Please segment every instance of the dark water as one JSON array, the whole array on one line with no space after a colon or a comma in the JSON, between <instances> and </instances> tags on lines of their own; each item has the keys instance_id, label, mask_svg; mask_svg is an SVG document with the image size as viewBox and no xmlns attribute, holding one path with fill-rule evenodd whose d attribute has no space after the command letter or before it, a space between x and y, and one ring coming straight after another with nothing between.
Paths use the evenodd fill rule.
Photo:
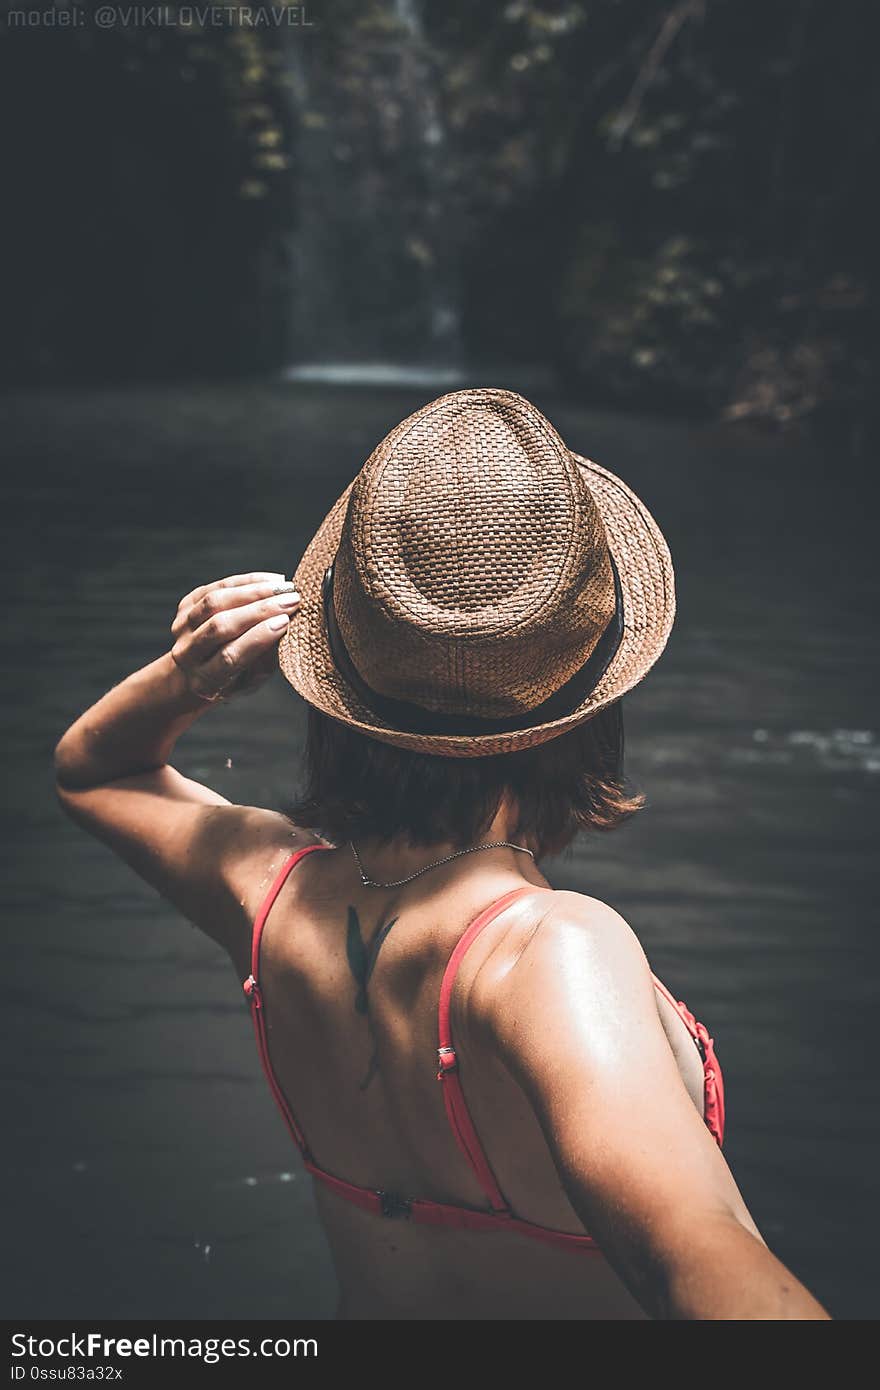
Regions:
<instances>
[{"instance_id":1,"label":"dark water","mask_svg":"<svg viewBox=\"0 0 880 1390\"><path fill-rule=\"evenodd\" d=\"M245 568L292 570L317 521L384 432L433 393L249 385L6 398L0 405L8 473L5 764L8 792L3 839L7 920L4 997L6 1250L12 1253L4 1309L12 1317L171 1317L330 1316L333 1276L308 1187L261 1077L239 988L224 958L104 850L63 819L52 797L51 748L66 725L107 687L163 650L178 597L197 583ZM833 452L719 430L590 413L535 396L574 447L620 472L646 499L668 534L678 572L680 618L661 666L628 701L629 771L650 802L636 822L551 867L551 880L609 899L637 928L656 971L711 1027L727 1075L730 1162L766 1239L839 1317L874 1317L878 1309L878 1071L874 1051L878 964L875 846L879 754L873 653L877 596L870 498ZM294 781L304 712L280 680L249 701L211 711L182 743L177 764L235 799L277 803Z\"/></svg>"}]
</instances>

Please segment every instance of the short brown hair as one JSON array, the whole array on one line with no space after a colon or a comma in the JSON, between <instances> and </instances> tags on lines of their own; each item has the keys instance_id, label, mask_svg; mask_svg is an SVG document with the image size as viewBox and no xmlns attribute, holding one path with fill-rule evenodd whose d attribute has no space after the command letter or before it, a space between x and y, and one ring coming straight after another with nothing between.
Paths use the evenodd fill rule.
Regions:
<instances>
[{"instance_id":1,"label":"short brown hair","mask_svg":"<svg viewBox=\"0 0 880 1390\"><path fill-rule=\"evenodd\" d=\"M623 785L623 724L620 700L568 732L541 745L501 755L455 758L420 753L379 742L309 706L304 789L295 803L282 809L295 823L312 828L337 844L370 836L386 842L401 835L417 846L451 842L459 849L474 844L485 834L506 791L514 798L520 812L515 834L525 837L539 858L562 851L581 830L611 830L643 806L643 796L627 794Z\"/></svg>"}]
</instances>

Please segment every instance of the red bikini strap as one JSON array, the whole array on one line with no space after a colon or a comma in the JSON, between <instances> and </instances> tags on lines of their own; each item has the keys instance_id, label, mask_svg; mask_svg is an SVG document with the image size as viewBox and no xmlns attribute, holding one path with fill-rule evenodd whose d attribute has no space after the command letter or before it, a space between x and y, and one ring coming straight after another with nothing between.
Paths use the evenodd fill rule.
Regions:
<instances>
[{"instance_id":1,"label":"red bikini strap","mask_svg":"<svg viewBox=\"0 0 880 1390\"><path fill-rule=\"evenodd\" d=\"M261 989L258 982L261 937L268 915L291 871L301 859L313 851L331 848L321 844L313 844L294 852L282 865L263 900L254 921L252 938L251 973L242 986L249 1001L259 1057L271 1091L294 1141L306 1159L310 1156L308 1147L274 1071L269 1052Z\"/></svg>"},{"instance_id":2,"label":"red bikini strap","mask_svg":"<svg viewBox=\"0 0 880 1390\"><path fill-rule=\"evenodd\" d=\"M438 1011L439 1063L438 1079L444 1083L444 1101L448 1119L455 1139L496 1213L511 1214L509 1205L501 1191L478 1136L467 1106L458 1071L458 1063L452 1040L450 1017L451 996L459 967L465 954L474 940L506 907L524 895L544 890L528 885L511 891L482 911L461 936L449 958L442 978Z\"/></svg>"},{"instance_id":3,"label":"red bikini strap","mask_svg":"<svg viewBox=\"0 0 880 1390\"><path fill-rule=\"evenodd\" d=\"M252 938L251 963L251 978L256 982L259 978L259 957L261 937L270 911L280 891L294 867L306 856L312 852L332 848L322 844L313 844L295 851L282 865L264 898L254 920Z\"/></svg>"}]
</instances>

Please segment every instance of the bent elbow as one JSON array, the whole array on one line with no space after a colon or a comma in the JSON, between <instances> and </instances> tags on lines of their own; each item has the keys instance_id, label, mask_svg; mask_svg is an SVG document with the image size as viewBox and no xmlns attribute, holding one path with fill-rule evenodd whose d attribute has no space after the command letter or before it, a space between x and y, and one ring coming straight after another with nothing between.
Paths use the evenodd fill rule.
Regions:
<instances>
[{"instance_id":1,"label":"bent elbow","mask_svg":"<svg viewBox=\"0 0 880 1390\"><path fill-rule=\"evenodd\" d=\"M56 793L61 797L72 787L73 777L73 761L71 757L67 732L59 740L53 751L53 765Z\"/></svg>"},{"instance_id":2,"label":"bent elbow","mask_svg":"<svg viewBox=\"0 0 880 1390\"><path fill-rule=\"evenodd\" d=\"M90 783L83 775L82 760L77 753L70 729L58 740L53 753L53 768L56 794L67 810L66 798L71 794L87 789Z\"/></svg>"}]
</instances>

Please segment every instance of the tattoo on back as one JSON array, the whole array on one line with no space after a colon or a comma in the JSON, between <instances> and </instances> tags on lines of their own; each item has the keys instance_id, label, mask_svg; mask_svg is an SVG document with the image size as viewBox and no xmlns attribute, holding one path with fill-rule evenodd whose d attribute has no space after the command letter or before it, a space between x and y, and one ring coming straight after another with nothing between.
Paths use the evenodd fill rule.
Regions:
<instances>
[{"instance_id":1,"label":"tattoo on back","mask_svg":"<svg viewBox=\"0 0 880 1390\"><path fill-rule=\"evenodd\" d=\"M366 1015L368 1024L372 1033L372 1024L369 1016L367 986L376 962L381 945L398 919L394 918L378 928L369 944L364 941L356 908L350 905L347 914L346 955L356 986L354 1006L359 1013ZM374 1039L373 1051L364 1079L359 1083L360 1089L365 1089L374 1076L378 1066L378 1057Z\"/></svg>"}]
</instances>

